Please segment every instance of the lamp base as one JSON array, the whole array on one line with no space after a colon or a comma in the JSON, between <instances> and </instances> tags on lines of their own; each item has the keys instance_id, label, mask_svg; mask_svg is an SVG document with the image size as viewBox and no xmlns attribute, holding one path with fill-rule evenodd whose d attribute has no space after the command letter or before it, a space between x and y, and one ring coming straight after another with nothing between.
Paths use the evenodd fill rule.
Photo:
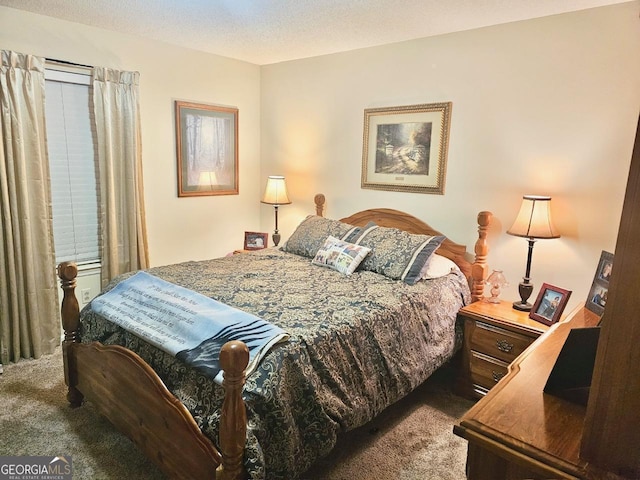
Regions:
<instances>
[{"instance_id":1,"label":"lamp base","mask_svg":"<svg viewBox=\"0 0 640 480\"><path fill-rule=\"evenodd\" d=\"M519 302L513 302L513 308L517 310L524 311L529 311L532 309L532 305L527 301L531 294L533 290L533 286L530 282L530 277L524 277L522 282L519 284L518 289L521 299Z\"/></svg>"},{"instance_id":2,"label":"lamp base","mask_svg":"<svg viewBox=\"0 0 640 480\"><path fill-rule=\"evenodd\" d=\"M274 245L275 246L277 247L278 246L281 239L281 235L278 233L274 233L273 235L272 233L272 238Z\"/></svg>"},{"instance_id":3,"label":"lamp base","mask_svg":"<svg viewBox=\"0 0 640 480\"><path fill-rule=\"evenodd\" d=\"M513 308L520 311L529 311L532 309L532 305L528 303L518 302L514 302L513 304Z\"/></svg>"}]
</instances>

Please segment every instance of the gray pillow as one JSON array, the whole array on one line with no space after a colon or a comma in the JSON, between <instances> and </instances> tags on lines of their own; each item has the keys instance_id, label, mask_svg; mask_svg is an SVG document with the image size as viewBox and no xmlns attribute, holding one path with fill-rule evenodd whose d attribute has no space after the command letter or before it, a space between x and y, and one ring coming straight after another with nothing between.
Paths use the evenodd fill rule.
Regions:
<instances>
[{"instance_id":1,"label":"gray pillow","mask_svg":"<svg viewBox=\"0 0 640 480\"><path fill-rule=\"evenodd\" d=\"M395 228L381 227L374 225L364 229L356 240L350 240L357 244L365 246L372 250L361 264L360 268L378 273L397 280L401 280L410 285L415 284L420 278L420 272L427 261L444 240L445 236L435 236L412 234Z\"/></svg>"},{"instance_id":2,"label":"gray pillow","mask_svg":"<svg viewBox=\"0 0 640 480\"><path fill-rule=\"evenodd\" d=\"M308 257L313 259L316 255L318 251L324 244L328 237L331 236L349 241L347 238L357 227L338 221L314 215L309 215L301 222L291 236L281 248L282 251Z\"/></svg>"}]
</instances>

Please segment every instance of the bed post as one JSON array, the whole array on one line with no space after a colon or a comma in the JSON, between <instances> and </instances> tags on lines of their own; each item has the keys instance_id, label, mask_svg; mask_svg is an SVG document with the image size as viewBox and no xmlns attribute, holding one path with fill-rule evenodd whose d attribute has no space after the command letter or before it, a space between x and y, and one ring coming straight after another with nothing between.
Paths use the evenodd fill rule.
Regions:
<instances>
[{"instance_id":1,"label":"bed post","mask_svg":"<svg viewBox=\"0 0 640 480\"><path fill-rule=\"evenodd\" d=\"M488 272L487 255L489 249L487 239L487 231L492 217L492 213L488 211L481 211L478 215L477 219L478 227L478 238L475 244L475 260L472 266L472 284L471 286L472 300L473 302L484 299L484 287Z\"/></svg>"},{"instance_id":2,"label":"bed post","mask_svg":"<svg viewBox=\"0 0 640 480\"><path fill-rule=\"evenodd\" d=\"M316 208L316 215L319 216L323 216L324 211L325 197L323 194L316 194L314 198L314 200Z\"/></svg>"},{"instance_id":3,"label":"bed post","mask_svg":"<svg viewBox=\"0 0 640 480\"><path fill-rule=\"evenodd\" d=\"M223 371L223 386L226 391L221 413L219 443L222 459L222 464L219 468L217 477L223 480L241 480L245 478L243 463L244 451L246 443L246 435L247 423L246 410L242 395L245 378L244 372L248 364L249 358L249 349L242 341L231 341L222 346L219 358L221 367Z\"/></svg>"},{"instance_id":4,"label":"bed post","mask_svg":"<svg viewBox=\"0 0 640 480\"><path fill-rule=\"evenodd\" d=\"M76 279L78 271L75 263L71 262L61 262L57 268L57 273L64 293L61 310L62 321L64 332L64 339L62 345L65 382L68 387L67 399L72 407L79 407L83 400L83 396L76 387L77 383L77 375L76 360L73 351L73 344L79 342L78 330L79 324L79 305L75 295Z\"/></svg>"}]
</instances>

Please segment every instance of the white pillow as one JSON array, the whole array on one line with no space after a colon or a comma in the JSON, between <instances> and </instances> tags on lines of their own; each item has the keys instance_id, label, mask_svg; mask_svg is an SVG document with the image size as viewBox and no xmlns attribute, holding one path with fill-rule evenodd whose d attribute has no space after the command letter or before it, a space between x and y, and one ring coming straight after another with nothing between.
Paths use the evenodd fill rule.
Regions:
<instances>
[{"instance_id":1,"label":"white pillow","mask_svg":"<svg viewBox=\"0 0 640 480\"><path fill-rule=\"evenodd\" d=\"M432 279L441 277L451 273L452 270L459 270L459 267L451 260L439 254L432 254L429 258L421 270L419 276L420 280L427 279Z\"/></svg>"},{"instance_id":2,"label":"white pillow","mask_svg":"<svg viewBox=\"0 0 640 480\"><path fill-rule=\"evenodd\" d=\"M371 249L363 246L350 243L331 236L329 236L325 241L323 246L317 252L312 261L313 264L331 268L346 275L353 273L358 266L371 250Z\"/></svg>"}]
</instances>

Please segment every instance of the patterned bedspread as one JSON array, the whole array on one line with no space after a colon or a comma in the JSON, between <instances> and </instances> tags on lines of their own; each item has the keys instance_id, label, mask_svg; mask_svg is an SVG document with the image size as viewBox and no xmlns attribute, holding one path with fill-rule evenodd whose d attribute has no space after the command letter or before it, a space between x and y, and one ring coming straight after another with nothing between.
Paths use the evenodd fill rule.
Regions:
<instances>
[{"instance_id":1,"label":"patterned bedspread","mask_svg":"<svg viewBox=\"0 0 640 480\"><path fill-rule=\"evenodd\" d=\"M312 265L310 259L271 248L250 253L200 262L189 262L149 269L152 274L258 316L282 328L292 335L288 341L275 347L247 379L244 394L247 407L248 434L245 464L252 479L296 478L334 447L338 434L362 425L411 391L452 356L461 343L461 333L456 325L456 312L470 300L466 278L456 273L410 286L369 271L358 271L348 277L329 269ZM174 358L94 314L88 305L81 313L81 338L83 342L97 341L122 345L138 353L158 374L171 392L185 404L205 434L217 443L220 406L223 398L223 388ZM111 288L128 274L113 281L106 289Z\"/></svg>"}]
</instances>

